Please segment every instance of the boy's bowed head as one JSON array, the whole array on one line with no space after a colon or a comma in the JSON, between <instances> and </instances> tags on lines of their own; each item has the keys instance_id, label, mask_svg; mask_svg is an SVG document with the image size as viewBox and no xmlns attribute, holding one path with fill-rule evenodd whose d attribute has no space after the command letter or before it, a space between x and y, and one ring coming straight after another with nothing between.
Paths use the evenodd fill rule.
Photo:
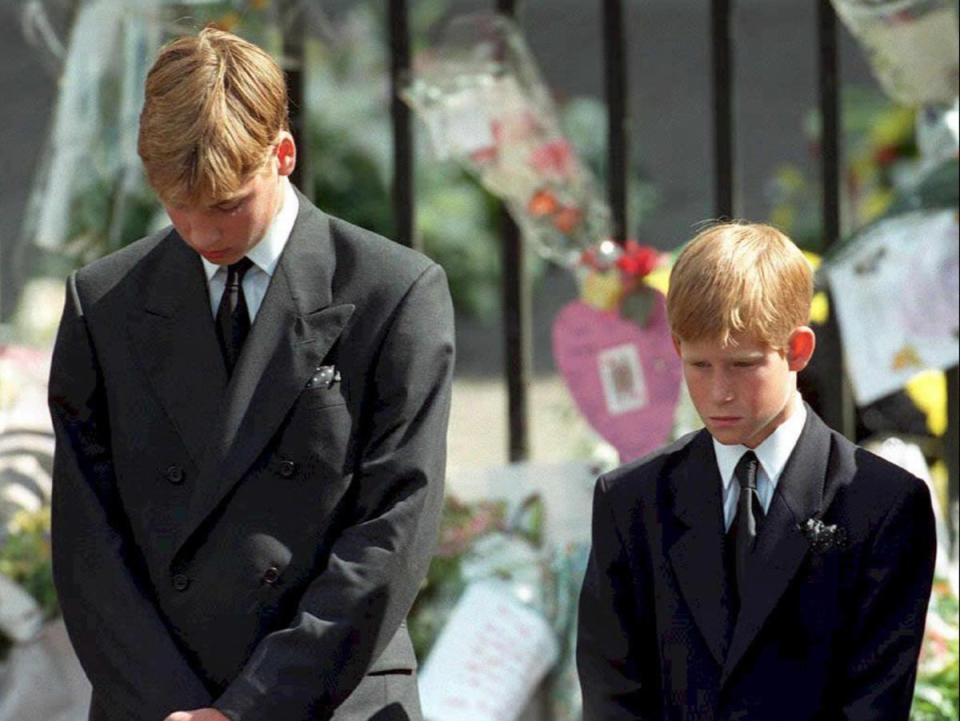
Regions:
<instances>
[{"instance_id":1,"label":"boy's bowed head","mask_svg":"<svg viewBox=\"0 0 960 721\"><path fill-rule=\"evenodd\" d=\"M263 236L283 203L282 179L292 173L296 164L296 147L289 129L287 88L282 70L266 51L234 35L207 26L197 35L179 38L165 46L147 76L144 107L141 113L138 147L148 181L160 199L180 237L211 264L228 265L241 259Z\"/></svg>"},{"instance_id":2,"label":"boy's bowed head","mask_svg":"<svg viewBox=\"0 0 960 721\"><path fill-rule=\"evenodd\" d=\"M788 237L769 225L733 222L714 225L699 233L682 251L672 271L667 301L668 317L676 350L682 359L684 376L692 400L709 433L724 445L742 444L753 449L794 412L800 400L796 390L796 374L807 365L815 349L815 335L808 322L813 292L812 270L807 260Z\"/></svg>"}]
</instances>

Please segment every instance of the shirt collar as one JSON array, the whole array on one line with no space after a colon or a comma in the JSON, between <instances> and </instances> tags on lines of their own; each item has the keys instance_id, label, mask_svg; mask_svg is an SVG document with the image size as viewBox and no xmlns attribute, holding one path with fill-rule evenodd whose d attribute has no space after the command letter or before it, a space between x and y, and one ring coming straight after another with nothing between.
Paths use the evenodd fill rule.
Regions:
<instances>
[{"instance_id":1,"label":"shirt collar","mask_svg":"<svg viewBox=\"0 0 960 721\"><path fill-rule=\"evenodd\" d=\"M806 408L801 396L797 391L797 409L760 444L753 450L757 457L761 467L775 489L785 466L802 432L806 418ZM749 449L742 444L728 445L721 444L714 437L713 445L724 491L726 491L732 481L735 468L740 459Z\"/></svg>"},{"instance_id":2,"label":"shirt collar","mask_svg":"<svg viewBox=\"0 0 960 721\"><path fill-rule=\"evenodd\" d=\"M298 214L299 201L291 183L287 177L282 176L281 181L283 188L283 199L281 207L275 216L261 240L251 248L247 255L254 265L272 278L282 252L290 236ZM210 281L223 266L211 262L201 256L207 280Z\"/></svg>"}]
</instances>

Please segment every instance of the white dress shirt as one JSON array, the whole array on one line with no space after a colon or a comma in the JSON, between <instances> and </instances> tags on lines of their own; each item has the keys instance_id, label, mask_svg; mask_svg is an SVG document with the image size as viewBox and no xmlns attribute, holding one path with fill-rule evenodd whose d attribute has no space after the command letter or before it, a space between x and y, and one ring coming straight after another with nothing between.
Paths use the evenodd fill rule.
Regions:
<instances>
[{"instance_id":1,"label":"white dress shirt","mask_svg":"<svg viewBox=\"0 0 960 721\"><path fill-rule=\"evenodd\" d=\"M806 409L801 397L797 392L796 410L753 450L759 461L757 477L757 492L765 514L767 513L774 493L785 466L802 432L806 418ZM722 482L723 506L725 527L728 531L735 517L740 489L740 484L734 477L735 468L743 455L750 449L741 444L729 445L720 444L714 437L713 444Z\"/></svg>"},{"instance_id":2,"label":"white dress shirt","mask_svg":"<svg viewBox=\"0 0 960 721\"><path fill-rule=\"evenodd\" d=\"M250 318L252 324L260 307L282 252L288 240L298 214L298 199L288 178L281 177L283 188L283 200L280 208L261 240L249 250L246 256L254 263L243 277L242 286ZM212 313L215 318L226 283L228 267L215 264L201 257L207 280Z\"/></svg>"}]
</instances>

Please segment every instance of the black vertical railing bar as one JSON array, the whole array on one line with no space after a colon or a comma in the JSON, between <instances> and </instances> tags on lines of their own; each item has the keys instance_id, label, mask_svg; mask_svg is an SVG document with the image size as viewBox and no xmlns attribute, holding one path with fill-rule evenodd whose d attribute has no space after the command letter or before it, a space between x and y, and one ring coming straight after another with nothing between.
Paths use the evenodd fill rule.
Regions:
<instances>
[{"instance_id":1,"label":"black vertical railing bar","mask_svg":"<svg viewBox=\"0 0 960 721\"><path fill-rule=\"evenodd\" d=\"M626 59L622 0L603 0L603 16L605 88L608 117L608 152L607 173L608 195L613 224L613 239L620 243L624 242L627 236L627 204L628 134L629 122L626 104Z\"/></svg>"},{"instance_id":2,"label":"black vertical railing bar","mask_svg":"<svg viewBox=\"0 0 960 721\"><path fill-rule=\"evenodd\" d=\"M822 217L823 249L825 253L839 239L841 232L840 180L842 163L837 19L830 0L818 0L817 18L818 26L818 62L819 98L821 125L820 140L821 155ZM831 312L824 335L826 341L818 352L826 355L826 369L820 409L829 425L852 440L855 434L855 408L850 387L844 372L842 341L835 312Z\"/></svg>"},{"instance_id":3,"label":"black vertical railing bar","mask_svg":"<svg viewBox=\"0 0 960 721\"><path fill-rule=\"evenodd\" d=\"M838 241L840 236L840 168L841 162L837 35L837 21L830 0L818 0L819 96L821 125L820 142L822 161L821 167L823 247L824 251Z\"/></svg>"},{"instance_id":4,"label":"black vertical railing bar","mask_svg":"<svg viewBox=\"0 0 960 721\"><path fill-rule=\"evenodd\" d=\"M734 217L734 140L733 117L733 62L731 36L731 0L711 0L712 75L713 86L714 176L714 214L719 219L730 219Z\"/></svg>"},{"instance_id":5,"label":"black vertical railing bar","mask_svg":"<svg viewBox=\"0 0 960 721\"><path fill-rule=\"evenodd\" d=\"M390 75L391 101L390 107L393 133L393 180L391 188L394 223L394 239L405 246L418 247L419 243L414 231L415 206L414 179L414 143L410 109L402 100L400 94L410 68L410 41L406 0L388 0L389 37L391 53Z\"/></svg>"},{"instance_id":6,"label":"black vertical railing bar","mask_svg":"<svg viewBox=\"0 0 960 721\"><path fill-rule=\"evenodd\" d=\"M306 77L305 68L306 67L303 29L303 24L294 17L292 22L285 23L282 48L288 92L289 121L291 133L294 137L297 149L297 163L289 179L309 199L314 200L314 190L309 165L308 113L305 104L304 86ZM285 3L286 12L299 12L289 3Z\"/></svg>"},{"instance_id":7,"label":"black vertical railing bar","mask_svg":"<svg viewBox=\"0 0 960 721\"><path fill-rule=\"evenodd\" d=\"M502 298L504 353L504 371L507 394L508 440L508 458L511 463L527 460L530 455L529 404L528 399L532 357L532 316L530 284L526 267L525 249L522 234L504 205L500 207L500 227L502 254ZM516 18L516 0L497 0L496 7L497 12L511 18Z\"/></svg>"},{"instance_id":8,"label":"black vertical railing bar","mask_svg":"<svg viewBox=\"0 0 960 721\"><path fill-rule=\"evenodd\" d=\"M946 371L947 387L947 427L944 439L944 455L946 462L948 474L948 487L946 516L950 539L951 560L956 560L956 542L958 533L957 518L954 513L958 503L958 490L960 490L960 366L954 366Z\"/></svg>"}]
</instances>

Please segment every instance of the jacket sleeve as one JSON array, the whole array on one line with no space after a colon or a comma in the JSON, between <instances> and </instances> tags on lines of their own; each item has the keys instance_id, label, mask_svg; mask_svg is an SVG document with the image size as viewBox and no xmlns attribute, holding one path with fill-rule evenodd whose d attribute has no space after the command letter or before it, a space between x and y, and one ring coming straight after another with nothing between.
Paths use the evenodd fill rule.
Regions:
<instances>
[{"instance_id":1,"label":"jacket sleeve","mask_svg":"<svg viewBox=\"0 0 960 721\"><path fill-rule=\"evenodd\" d=\"M925 485L914 479L911 489L888 513L876 533L860 580L855 621L849 635L849 654L842 666L846 671L846 678L840 687L844 697L840 718L851 720L877 719L906 721L909 717L933 576L936 553L935 523L929 493Z\"/></svg>"},{"instance_id":2,"label":"jacket sleeve","mask_svg":"<svg viewBox=\"0 0 960 721\"><path fill-rule=\"evenodd\" d=\"M102 374L83 313L74 274L68 280L65 306L54 349L49 386L49 404L56 438L52 508L52 556L54 580L64 620L76 653L102 704L115 712L116 718L160 721L173 710L209 706L210 695L174 643L156 607L140 554L131 538L116 487L109 438L109 421Z\"/></svg>"},{"instance_id":3,"label":"jacket sleeve","mask_svg":"<svg viewBox=\"0 0 960 721\"><path fill-rule=\"evenodd\" d=\"M350 487L354 497L352 519L333 544L327 566L307 587L290 626L269 634L257 646L240 674L213 705L234 721L327 719L355 688L389 642L408 613L427 570L436 543L442 504L447 429L454 350L452 305L442 269L433 264L410 287L394 311L375 362L373 378L376 408L364 433L366 441Z\"/></svg>"},{"instance_id":4,"label":"jacket sleeve","mask_svg":"<svg viewBox=\"0 0 960 721\"><path fill-rule=\"evenodd\" d=\"M577 648L577 665L582 692L584 721L642 721L659 717L658 709L651 708L650 690L639 664L640 653L636 650L638 627L633 621L651 613L631 591L635 587L628 565L626 549L617 527L605 490L605 480L602 476L596 484L592 515L592 545L579 602Z\"/></svg>"}]
</instances>

